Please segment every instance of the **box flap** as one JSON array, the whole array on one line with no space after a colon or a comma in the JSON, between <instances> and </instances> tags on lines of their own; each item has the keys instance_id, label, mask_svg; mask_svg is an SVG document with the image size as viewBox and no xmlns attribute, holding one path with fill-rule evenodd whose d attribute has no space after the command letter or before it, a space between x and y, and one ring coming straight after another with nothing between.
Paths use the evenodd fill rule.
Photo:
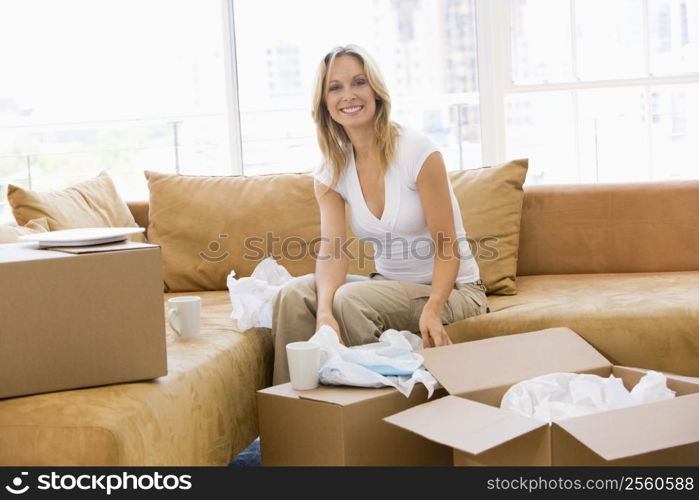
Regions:
<instances>
[{"instance_id":1,"label":"box flap","mask_svg":"<svg viewBox=\"0 0 699 500\"><path fill-rule=\"evenodd\" d=\"M549 424L515 413L454 396L448 396L409 409L383 419L387 422L420 435L428 439L474 455L481 453L517 437Z\"/></svg>"},{"instance_id":2,"label":"box flap","mask_svg":"<svg viewBox=\"0 0 699 500\"><path fill-rule=\"evenodd\" d=\"M669 379L671 379L699 385L699 377L693 377L666 372L661 372ZM631 367L619 365L614 365L613 368L614 372L627 373L634 372L643 375L647 373L652 370L635 367Z\"/></svg>"},{"instance_id":3,"label":"box flap","mask_svg":"<svg viewBox=\"0 0 699 500\"><path fill-rule=\"evenodd\" d=\"M72 256L64 253L48 251L38 248L38 243L34 242L26 243L10 243L0 245L0 264L39 260L61 258L71 258Z\"/></svg>"},{"instance_id":4,"label":"box flap","mask_svg":"<svg viewBox=\"0 0 699 500\"><path fill-rule=\"evenodd\" d=\"M511 385L529 378L554 372L579 372L612 366L608 360L577 334L568 328L553 328L530 333L516 334L422 350L425 366L450 394L463 394L491 388Z\"/></svg>"},{"instance_id":5,"label":"box flap","mask_svg":"<svg viewBox=\"0 0 699 500\"><path fill-rule=\"evenodd\" d=\"M676 392L677 396L699 392L699 378L676 375L662 372L666 378L668 388ZM650 370L632 367L614 365L612 374L616 377L622 378L627 389L631 390L640 380L643 376L647 374Z\"/></svg>"},{"instance_id":6,"label":"box flap","mask_svg":"<svg viewBox=\"0 0 699 500\"><path fill-rule=\"evenodd\" d=\"M80 254L149 248L157 248L160 246L148 243L134 242L126 242L110 243L98 245L75 247L64 247L40 248L37 242L3 244L0 248L0 264L7 263L62 258L70 258Z\"/></svg>"},{"instance_id":7,"label":"box flap","mask_svg":"<svg viewBox=\"0 0 699 500\"><path fill-rule=\"evenodd\" d=\"M292 389L290 383L286 383L260 390L259 393L298 399L305 399L345 406L395 393L399 392L392 387L384 388L369 388L321 386L315 389L299 391Z\"/></svg>"},{"instance_id":8,"label":"box flap","mask_svg":"<svg viewBox=\"0 0 699 500\"><path fill-rule=\"evenodd\" d=\"M699 442L699 393L668 400L557 421L553 424L559 426L597 454L609 461L696 442Z\"/></svg>"}]
</instances>

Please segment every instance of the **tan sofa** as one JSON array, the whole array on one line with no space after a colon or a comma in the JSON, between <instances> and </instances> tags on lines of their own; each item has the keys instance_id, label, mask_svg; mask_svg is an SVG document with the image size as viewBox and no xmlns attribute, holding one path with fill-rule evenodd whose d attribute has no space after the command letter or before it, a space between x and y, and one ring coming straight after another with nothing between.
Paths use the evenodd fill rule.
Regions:
<instances>
[{"instance_id":1,"label":"tan sofa","mask_svg":"<svg viewBox=\"0 0 699 500\"><path fill-rule=\"evenodd\" d=\"M525 190L521 227L516 296L490 296L490 314L449 325L448 330L456 342L558 326L570 326L616 364L651 368L695 377L699 375L699 182L665 184L537 187ZM94 465L224 465L257 436L255 391L270 384L273 346L269 329L256 329L241 333L231 327L229 294L224 290L178 293L203 297L203 342L176 343L168 330L168 376L152 381L54 393L0 401L0 464L25 465L85 464ZM128 204L139 225L148 227L148 203Z\"/></svg>"},{"instance_id":2,"label":"tan sofa","mask_svg":"<svg viewBox=\"0 0 699 500\"><path fill-rule=\"evenodd\" d=\"M520 333L555 326L567 326L578 333L615 364L652 369L695 377L699 377L699 181L665 183L535 187L526 189L522 212L516 296L490 296L491 314L458 322L447 328L454 341L473 340L512 333Z\"/></svg>"},{"instance_id":3,"label":"tan sofa","mask_svg":"<svg viewBox=\"0 0 699 500\"><path fill-rule=\"evenodd\" d=\"M699 181L597 185L540 186L525 188L522 206L517 265L516 295L489 295L490 314L461 321L447 327L451 337L458 342L560 326L571 327L615 364L653 369L695 377L699 377ZM148 206L131 204L131 208L139 225L148 226Z\"/></svg>"}]
</instances>

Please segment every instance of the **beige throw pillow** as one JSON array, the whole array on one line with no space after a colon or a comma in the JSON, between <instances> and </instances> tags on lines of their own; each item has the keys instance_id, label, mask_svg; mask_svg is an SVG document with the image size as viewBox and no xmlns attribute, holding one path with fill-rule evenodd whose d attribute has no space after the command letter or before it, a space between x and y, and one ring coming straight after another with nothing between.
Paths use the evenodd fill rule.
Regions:
<instances>
[{"instance_id":1,"label":"beige throw pillow","mask_svg":"<svg viewBox=\"0 0 699 500\"><path fill-rule=\"evenodd\" d=\"M45 217L41 218L32 220L23 226L12 225L8 224L0 225L0 244L9 243L14 243L20 241L18 237L36 233L48 232L48 223Z\"/></svg>"},{"instance_id":2,"label":"beige throw pillow","mask_svg":"<svg viewBox=\"0 0 699 500\"><path fill-rule=\"evenodd\" d=\"M523 197L523 184L525 180L528 166L528 159L519 159L501 165L470 170L451 172L449 174L459 205L464 224L472 251L477 260L482 278L490 294L507 295L517 294L515 284L519 242L519 236Z\"/></svg>"},{"instance_id":3,"label":"beige throw pillow","mask_svg":"<svg viewBox=\"0 0 699 500\"><path fill-rule=\"evenodd\" d=\"M119 195L113 182L107 172L103 171L98 176L65 189L47 192L34 191L10 184L7 189L7 198L18 224L23 225L32 219L45 217L50 231L87 227L138 227L129 209ZM145 238L141 233L128 237L133 241L145 242Z\"/></svg>"}]
</instances>

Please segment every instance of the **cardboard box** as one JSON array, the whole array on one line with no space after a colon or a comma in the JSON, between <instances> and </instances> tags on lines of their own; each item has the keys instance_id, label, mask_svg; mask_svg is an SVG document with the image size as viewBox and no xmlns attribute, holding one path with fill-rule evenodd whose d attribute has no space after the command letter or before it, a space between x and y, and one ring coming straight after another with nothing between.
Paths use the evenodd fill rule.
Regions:
<instances>
[{"instance_id":1,"label":"cardboard box","mask_svg":"<svg viewBox=\"0 0 699 500\"><path fill-rule=\"evenodd\" d=\"M591 373L606 377L612 374L623 379L626 389L632 388L646 371L638 369L614 366L572 330L565 328L555 328L537 332L511 335L431 349L424 352L425 365L449 393L447 397L412 408L386 418L387 422L438 443L452 447L455 465L699 465L699 384L668 376L668 387L678 392L675 399L555 421L551 424L499 408L500 400L509 387L520 381L553 372Z\"/></svg>"},{"instance_id":2,"label":"cardboard box","mask_svg":"<svg viewBox=\"0 0 699 500\"><path fill-rule=\"evenodd\" d=\"M427 391L423 385L417 384L408 399L394 388L381 388L377 389L321 386L313 390L296 391L287 383L258 391L258 402L261 455L263 466L317 465L332 466L346 465L353 466L400 465L451 465L452 449L435 443L381 421L386 416L427 401ZM441 389L433 398L446 395Z\"/></svg>"},{"instance_id":3,"label":"cardboard box","mask_svg":"<svg viewBox=\"0 0 699 500\"><path fill-rule=\"evenodd\" d=\"M53 250L38 249L36 243L0 244L0 398L153 378L167 374L163 294L159 246L135 243L124 243L120 250L74 254Z\"/></svg>"}]
</instances>

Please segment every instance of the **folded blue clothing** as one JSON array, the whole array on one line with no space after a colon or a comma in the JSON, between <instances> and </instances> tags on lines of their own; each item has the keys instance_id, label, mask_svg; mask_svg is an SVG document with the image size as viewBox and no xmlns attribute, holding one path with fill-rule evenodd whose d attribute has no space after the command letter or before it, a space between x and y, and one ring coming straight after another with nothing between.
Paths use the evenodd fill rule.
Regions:
<instances>
[{"instance_id":1,"label":"folded blue clothing","mask_svg":"<svg viewBox=\"0 0 699 500\"><path fill-rule=\"evenodd\" d=\"M358 363L362 366L368 369L378 373L385 376L408 376L413 374L415 370L401 370L393 366L387 365L369 365Z\"/></svg>"},{"instance_id":2,"label":"folded blue clothing","mask_svg":"<svg viewBox=\"0 0 699 500\"><path fill-rule=\"evenodd\" d=\"M338 335L330 326L324 325L309 340L320 345L321 353L319 379L322 384L331 385L345 385L363 387L394 387L408 398L416 382L426 386L429 397L438 383L422 366L424 358L416 352L422 347L421 338L409 331L386 330L380 335L379 342L349 347L340 344Z\"/></svg>"}]
</instances>

